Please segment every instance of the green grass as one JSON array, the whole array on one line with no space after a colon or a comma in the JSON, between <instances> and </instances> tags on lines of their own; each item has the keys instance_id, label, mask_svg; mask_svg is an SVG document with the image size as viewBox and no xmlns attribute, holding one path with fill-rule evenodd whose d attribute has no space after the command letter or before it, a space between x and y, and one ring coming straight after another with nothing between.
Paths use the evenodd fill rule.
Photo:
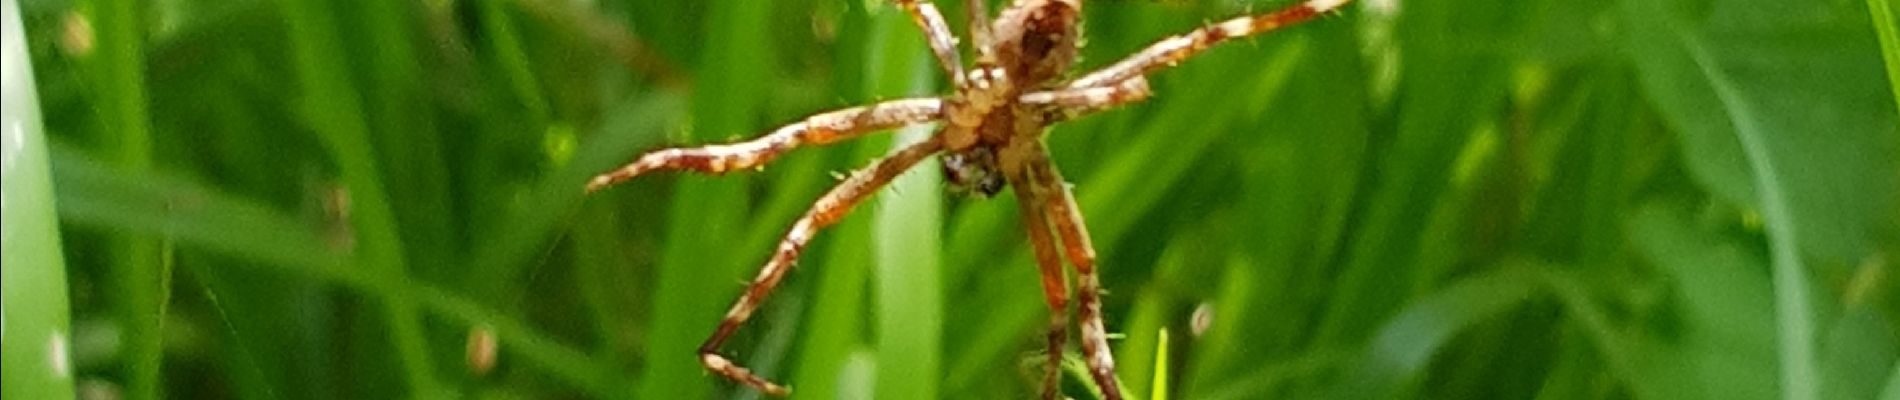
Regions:
<instances>
[{"instance_id":1,"label":"green grass","mask_svg":"<svg viewBox=\"0 0 1900 400\"><path fill-rule=\"evenodd\" d=\"M73 398L75 392L74 381L67 267L63 256L46 145L34 78L16 1L6 0L0 31L0 96L6 106L0 112L0 130L0 176L8 185L0 195L0 209L7 217L0 225L0 260L6 267L0 270L0 304L6 305L0 315L0 331L9 345L0 357L1 396L8 398Z\"/></svg>"},{"instance_id":2,"label":"green grass","mask_svg":"<svg viewBox=\"0 0 1900 400\"><path fill-rule=\"evenodd\" d=\"M71 397L74 380L135 398L759 398L700 369L694 352L794 220L843 173L931 132L927 126L791 153L764 169L716 176L663 173L584 195L583 181L650 148L744 139L819 110L943 91L945 83L908 18L883 1L551 1L86 0L28 3L21 12L40 103L4 107L43 113L55 202L17 213L13 196L33 193L32 179L7 178L6 397ZM1053 126L1046 141L1071 181L1098 251L1119 374L1130 398L1865 399L1900 394L1900 273L1900 132L1888 1L1453 1L1362 4L1274 35L1239 41L1152 77L1152 100ZM814 239L784 285L723 350L739 362L794 388L795 398L1032 398L1039 383L1046 312L1011 195L982 200L947 195L932 160ZM1280 7L1285 1L1096 2L1088 3L1081 69L1104 65L1166 36L1236 13ZM38 351L24 337L71 330L73 377L20 385ZM499 366L483 373L467 365L466 338L479 329L499 339ZM1064 394L1095 399L1070 346ZM961 22L962 2L943 2L944 14Z\"/></svg>"}]
</instances>

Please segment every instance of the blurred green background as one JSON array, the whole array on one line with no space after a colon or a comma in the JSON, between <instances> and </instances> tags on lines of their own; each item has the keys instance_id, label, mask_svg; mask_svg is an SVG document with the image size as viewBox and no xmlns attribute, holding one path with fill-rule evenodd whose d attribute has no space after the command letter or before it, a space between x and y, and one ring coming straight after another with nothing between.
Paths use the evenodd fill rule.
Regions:
<instances>
[{"instance_id":1,"label":"blurred green background","mask_svg":"<svg viewBox=\"0 0 1900 400\"><path fill-rule=\"evenodd\" d=\"M1053 127L1047 140L1080 199L1105 272L1107 322L1128 394L1140 399L1390 398L1900 399L1900 131L1895 126L1900 52L1890 0L1368 0L1288 31L1226 45L1153 78L1153 100ZM942 93L944 85L910 20L883 1L389 0L29 0L20 5L47 140L65 260L5 267L64 269L67 291L6 298L7 330L22 310L70 311L72 381L23 379L30 340L8 337L5 397L25 399L76 389L80 398L528 398L751 399L760 396L702 372L693 353L795 218L841 174L928 129L797 151L763 170L720 176L657 174L583 197L583 180L655 147L746 139L813 112L881 99ZM1038 385L1046 311L1010 195L984 200L946 196L933 161L817 238L785 285L725 352L794 388L796 398L1031 398ZM1285 0L1090 1L1082 69L1105 65L1154 41L1232 15L1287 6ZM1065 393L1080 400L1097 397L1070 364ZM958 33L962 2L943 2ZM8 177L7 193L38 188Z\"/></svg>"}]
</instances>

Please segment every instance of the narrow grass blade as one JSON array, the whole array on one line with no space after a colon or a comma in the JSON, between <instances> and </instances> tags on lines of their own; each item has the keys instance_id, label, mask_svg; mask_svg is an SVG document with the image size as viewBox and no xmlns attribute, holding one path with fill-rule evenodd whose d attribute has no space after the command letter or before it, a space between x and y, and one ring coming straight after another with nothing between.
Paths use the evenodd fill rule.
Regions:
<instances>
[{"instance_id":1,"label":"narrow grass blade","mask_svg":"<svg viewBox=\"0 0 1900 400\"><path fill-rule=\"evenodd\" d=\"M1169 335L1167 329L1159 329L1153 368L1153 375L1149 400L1168 400L1169 392Z\"/></svg>"},{"instance_id":2,"label":"narrow grass blade","mask_svg":"<svg viewBox=\"0 0 1900 400\"><path fill-rule=\"evenodd\" d=\"M875 236L875 353L878 369L874 388L877 398L931 399L940 397L944 294L941 285L942 245L942 184L937 160L927 160L891 182L872 204ZM931 92L935 69L923 46L924 40L896 7L885 6L871 11L871 30L867 43L868 91L879 94L914 95ZM914 126L901 130L891 145L892 152L923 140L933 133L931 126Z\"/></svg>"},{"instance_id":3,"label":"narrow grass blade","mask_svg":"<svg viewBox=\"0 0 1900 400\"><path fill-rule=\"evenodd\" d=\"M1900 106L1900 27L1896 27L1896 16L1890 0L1867 0L1869 16L1876 31L1885 65L1885 70L1896 106Z\"/></svg>"},{"instance_id":4,"label":"narrow grass blade","mask_svg":"<svg viewBox=\"0 0 1900 400\"><path fill-rule=\"evenodd\" d=\"M398 285L408 281L404 247L376 158L359 95L349 77L348 59L336 33L335 10L329 2L314 0L288 0L280 3L288 20L288 35L303 100L304 122L315 132L336 165L351 205L349 217L354 229L357 260L379 280ZM448 395L435 376L435 368L415 305L407 297L382 298L390 335L410 397L430 397Z\"/></svg>"},{"instance_id":5,"label":"narrow grass blade","mask_svg":"<svg viewBox=\"0 0 1900 400\"><path fill-rule=\"evenodd\" d=\"M96 88L100 103L99 133L106 138L120 168L132 171L147 170L153 165L153 143L145 74L146 63L145 4L140 0L115 0L98 2L93 17L98 29L99 57L93 66L101 84ZM169 274L160 258L161 244L149 237L123 235L115 238L112 249L114 272L111 278L119 294L116 298L122 323L129 362L125 364L127 398L135 399L156 399L163 396L161 387L165 312L169 297Z\"/></svg>"},{"instance_id":6,"label":"narrow grass blade","mask_svg":"<svg viewBox=\"0 0 1900 400\"><path fill-rule=\"evenodd\" d=\"M721 380L705 373L694 352L707 337L769 251L768 243L731 243L747 231L747 211L752 207L744 175L714 177L689 175L678 178L667 214L671 223L666 228L653 290L644 369L640 378L640 398L708 398ZM765 102L758 94L767 91L775 51L769 42L775 33L758 28L771 21L772 9L750 1L725 0L700 2L705 12L694 70L689 133L694 142L708 142L734 137L756 135L762 128L755 122ZM746 365L755 372L780 380L776 366ZM755 332L757 326L741 330L741 336ZM781 231L788 224L776 221Z\"/></svg>"}]
</instances>

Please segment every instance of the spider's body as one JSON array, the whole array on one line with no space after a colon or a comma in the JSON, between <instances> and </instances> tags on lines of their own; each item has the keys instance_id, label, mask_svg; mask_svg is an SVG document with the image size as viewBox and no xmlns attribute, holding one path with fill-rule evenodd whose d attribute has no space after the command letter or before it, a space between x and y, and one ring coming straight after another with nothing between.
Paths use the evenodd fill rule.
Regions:
<instances>
[{"instance_id":1,"label":"spider's body","mask_svg":"<svg viewBox=\"0 0 1900 400\"><path fill-rule=\"evenodd\" d=\"M894 0L921 27L940 66L953 83L954 92L946 96L895 100L818 114L751 141L694 148L663 149L648 153L622 168L597 176L587 186L592 191L655 170L688 170L714 174L757 167L800 145L830 143L901 126L938 121L944 123L937 133L853 173L819 200L794 224L756 278L699 350L700 362L711 371L773 395L787 395L790 389L763 379L718 353L719 348L780 282L814 234L842 218L852 208L900 174L932 155L940 154L951 189L989 196L1012 185L1038 267L1046 300L1052 311L1048 338L1050 349L1043 382L1044 399L1056 399L1060 359L1067 334L1070 293L1063 259L1075 268L1082 349L1091 377L1106 399L1122 399L1102 319L1094 251L1081 215L1059 171L1050 161L1041 139L1049 123L1146 99L1150 95L1146 74L1174 65L1224 40L1258 34L1303 21L1342 5L1350 0L1311 0L1271 13L1238 17L1161 41L1120 62L1072 80L1062 81L1076 56L1082 0L1016 0L992 21L982 0L967 2L973 51L977 59L966 73L948 25L930 0Z\"/></svg>"},{"instance_id":2,"label":"spider's body","mask_svg":"<svg viewBox=\"0 0 1900 400\"><path fill-rule=\"evenodd\" d=\"M1024 149L1020 143L1039 140L1047 121L1045 115L1047 107L1034 107L1017 99L1024 89L1048 89L1059 74L1067 70L1075 57L1080 3L1076 0L1034 0L1020 3L1006 11L992 26L992 43L978 42L980 59L975 69L965 75L961 89L945 107L952 126L946 130L949 142L945 152L946 176L953 190L973 192L987 197L996 194L1008 180L1004 172L1020 170ZM915 2L899 1L908 8L917 9L923 6ZM952 67L947 73L962 74Z\"/></svg>"}]
</instances>

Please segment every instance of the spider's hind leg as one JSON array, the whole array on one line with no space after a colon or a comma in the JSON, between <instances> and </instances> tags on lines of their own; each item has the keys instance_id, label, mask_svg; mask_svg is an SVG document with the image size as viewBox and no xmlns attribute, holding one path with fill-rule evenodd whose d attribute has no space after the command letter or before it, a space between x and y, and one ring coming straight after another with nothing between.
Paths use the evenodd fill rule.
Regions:
<instances>
[{"instance_id":1,"label":"spider's hind leg","mask_svg":"<svg viewBox=\"0 0 1900 400\"><path fill-rule=\"evenodd\" d=\"M1044 198L1047 194L1036 186L1027 172L1020 170L1008 172L1008 179L1012 181L1025 230L1030 240L1040 274L1043 291L1051 313L1048 334L1048 359L1044 370L1042 394L1044 400L1054 400L1059 397L1060 369L1067 332L1069 295L1067 283L1056 241L1050 227L1050 219Z\"/></svg>"},{"instance_id":2,"label":"spider's hind leg","mask_svg":"<svg viewBox=\"0 0 1900 400\"><path fill-rule=\"evenodd\" d=\"M882 188L892 180L942 148L941 139L933 137L923 142L906 147L892 155L855 172L819 199L811 209L793 225L769 260L760 270L758 275L732 307L713 333L698 350L701 363L708 369L722 376L755 388L769 395L782 396L789 394L790 388L769 381L738 365L717 351L730 336L749 319L758 306L772 293L789 271L811 238L822 229L836 223L858 204Z\"/></svg>"},{"instance_id":3,"label":"spider's hind leg","mask_svg":"<svg viewBox=\"0 0 1900 400\"><path fill-rule=\"evenodd\" d=\"M1077 294L1081 337L1081 347L1090 374L1106 400L1121 400L1122 396L1116 374L1113 357L1107 342L1107 333L1102 316L1099 275L1095 263L1095 252L1089 238L1083 218L1070 190L1057 169L1045 156L1029 159L1027 167L1037 183L1050 193L1043 200L1059 235L1068 260L1076 269L1078 284Z\"/></svg>"}]
</instances>

